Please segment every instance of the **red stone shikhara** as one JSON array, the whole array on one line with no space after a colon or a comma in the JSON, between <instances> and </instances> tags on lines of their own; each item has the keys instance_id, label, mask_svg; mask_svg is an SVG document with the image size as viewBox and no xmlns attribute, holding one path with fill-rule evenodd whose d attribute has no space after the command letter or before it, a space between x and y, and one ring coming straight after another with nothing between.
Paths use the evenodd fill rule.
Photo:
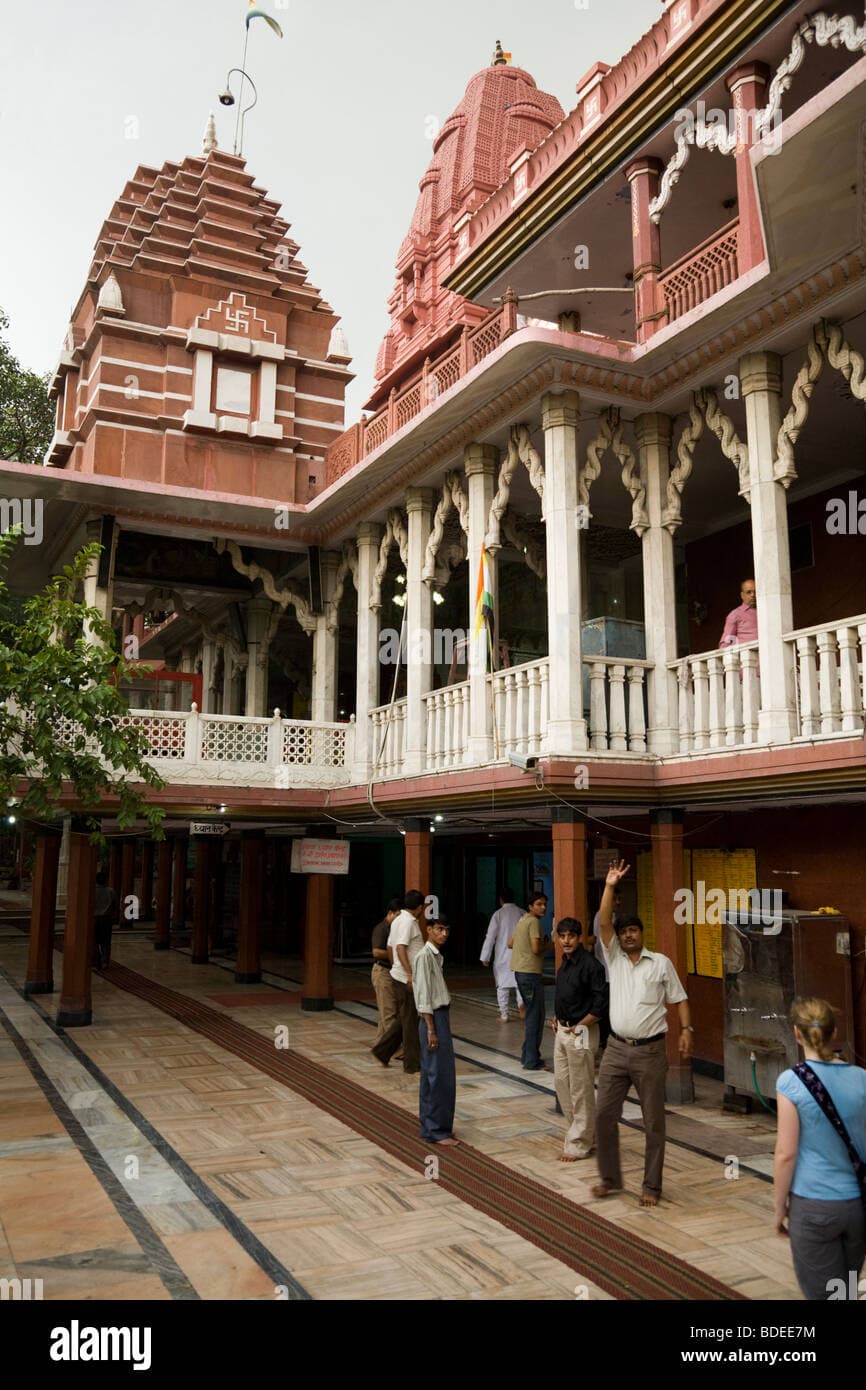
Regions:
<instances>
[{"instance_id":1,"label":"red stone shikhara","mask_svg":"<svg viewBox=\"0 0 866 1390\"><path fill-rule=\"evenodd\" d=\"M58 430L47 462L76 471L288 501L306 501L322 482L324 450L343 425L343 400L349 360L334 330L338 318L311 282L276 202L257 186L241 159L216 149L204 156L136 171L101 228L85 288L75 309L53 386L58 395Z\"/></svg>"}]
</instances>

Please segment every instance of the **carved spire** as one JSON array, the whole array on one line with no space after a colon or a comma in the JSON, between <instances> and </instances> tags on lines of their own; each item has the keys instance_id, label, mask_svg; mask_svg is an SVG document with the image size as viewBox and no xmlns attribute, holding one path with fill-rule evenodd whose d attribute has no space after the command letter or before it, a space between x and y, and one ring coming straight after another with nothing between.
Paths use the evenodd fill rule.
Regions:
<instances>
[{"instance_id":1,"label":"carved spire","mask_svg":"<svg viewBox=\"0 0 866 1390\"><path fill-rule=\"evenodd\" d=\"M214 113L210 111L203 135L202 144L202 156L207 157L218 145L215 124Z\"/></svg>"},{"instance_id":2,"label":"carved spire","mask_svg":"<svg viewBox=\"0 0 866 1390\"><path fill-rule=\"evenodd\" d=\"M351 356L346 338L343 329L338 325L334 325L330 337L327 356L328 360L337 359L351 361Z\"/></svg>"},{"instance_id":3,"label":"carved spire","mask_svg":"<svg viewBox=\"0 0 866 1390\"><path fill-rule=\"evenodd\" d=\"M100 288L97 303L97 308L107 313L119 315L124 315L125 313L120 286L112 270Z\"/></svg>"},{"instance_id":4,"label":"carved spire","mask_svg":"<svg viewBox=\"0 0 866 1390\"><path fill-rule=\"evenodd\" d=\"M510 55L506 55L503 50L499 39L496 39L496 45L490 66L503 65L507 65Z\"/></svg>"}]
</instances>

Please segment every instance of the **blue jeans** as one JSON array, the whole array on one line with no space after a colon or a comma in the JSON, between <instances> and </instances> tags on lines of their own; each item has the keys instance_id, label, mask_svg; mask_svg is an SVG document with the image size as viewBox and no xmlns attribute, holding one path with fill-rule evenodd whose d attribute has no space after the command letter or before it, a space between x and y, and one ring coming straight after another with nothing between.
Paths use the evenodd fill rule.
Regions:
<instances>
[{"instance_id":1,"label":"blue jeans","mask_svg":"<svg viewBox=\"0 0 866 1390\"><path fill-rule=\"evenodd\" d=\"M524 1069L531 1070L541 1069L544 1065L540 1053L540 1048L544 1029L545 1011L544 979L542 974L515 972L515 979L526 1008L524 1041L521 1056L521 1062Z\"/></svg>"},{"instance_id":2,"label":"blue jeans","mask_svg":"<svg viewBox=\"0 0 866 1390\"><path fill-rule=\"evenodd\" d=\"M448 1005L435 1010L433 1014L434 1026L438 1041L437 1049L429 1049L427 1043L427 1026L423 1018L419 1019L418 1029L421 1070L419 1102L420 1135L426 1142L437 1142L452 1136L456 1097L456 1072Z\"/></svg>"}]
</instances>

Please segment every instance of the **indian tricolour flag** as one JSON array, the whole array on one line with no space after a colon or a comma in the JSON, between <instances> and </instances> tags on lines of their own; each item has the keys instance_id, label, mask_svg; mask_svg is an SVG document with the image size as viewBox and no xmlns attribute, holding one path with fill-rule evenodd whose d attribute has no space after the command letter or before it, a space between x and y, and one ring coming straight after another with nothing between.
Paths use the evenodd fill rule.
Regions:
<instances>
[{"instance_id":1,"label":"indian tricolour flag","mask_svg":"<svg viewBox=\"0 0 866 1390\"><path fill-rule=\"evenodd\" d=\"M487 656L492 647L493 619L494 615L492 587L490 579L489 563L486 548L482 545L477 583L472 645L472 670L483 673L487 671Z\"/></svg>"}]
</instances>

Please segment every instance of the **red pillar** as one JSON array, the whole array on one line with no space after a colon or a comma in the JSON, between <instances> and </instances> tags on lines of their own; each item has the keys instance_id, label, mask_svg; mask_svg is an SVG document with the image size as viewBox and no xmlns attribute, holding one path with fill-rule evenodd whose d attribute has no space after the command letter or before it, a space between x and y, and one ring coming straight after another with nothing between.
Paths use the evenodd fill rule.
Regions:
<instances>
[{"instance_id":1,"label":"red pillar","mask_svg":"<svg viewBox=\"0 0 866 1390\"><path fill-rule=\"evenodd\" d=\"M405 854L405 892L416 888L426 896L432 891L432 836L427 821L411 819L406 821L406 829L404 838Z\"/></svg>"},{"instance_id":2,"label":"red pillar","mask_svg":"<svg viewBox=\"0 0 866 1390\"><path fill-rule=\"evenodd\" d=\"M675 893L683 887L683 831L684 811L677 809L651 812L651 832L654 910L656 929L656 949L671 960L684 987L688 988L686 942L686 925L676 923L674 916ZM676 1011L669 1011L667 1099L676 1104L694 1101L694 1093L691 1064L682 1062L678 1047L680 1030Z\"/></svg>"},{"instance_id":3,"label":"red pillar","mask_svg":"<svg viewBox=\"0 0 866 1390\"><path fill-rule=\"evenodd\" d=\"M94 904L97 855L80 818L73 816L69 839L68 881L61 995L57 1023L62 1027L88 1026L92 1019L91 988L91 969L94 939Z\"/></svg>"},{"instance_id":4,"label":"red pillar","mask_svg":"<svg viewBox=\"0 0 866 1390\"><path fill-rule=\"evenodd\" d=\"M210 892L210 840L206 837L195 837L193 841L195 853L193 892L193 921L191 945L191 964L207 964L209 959L208 948L208 935Z\"/></svg>"},{"instance_id":5,"label":"red pillar","mask_svg":"<svg viewBox=\"0 0 866 1390\"><path fill-rule=\"evenodd\" d=\"M753 177L750 152L755 140L755 117L765 105L769 71L763 63L749 63L740 66L726 78L726 85L733 99L737 140L736 151L736 166L739 218L738 241L738 269L741 275L759 264L766 258L756 186Z\"/></svg>"},{"instance_id":6,"label":"red pillar","mask_svg":"<svg viewBox=\"0 0 866 1390\"><path fill-rule=\"evenodd\" d=\"M121 928L130 926L135 919L126 916L128 900L134 893L134 874L136 841L131 839L122 841L120 872L119 905L119 924Z\"/></svg>"},{"instance_id":7,"label":"red pillar","mask_svg":"<svg viewBox=\"0 0 866 1390\"><path fill-rule=\"evenodd\" d=\"M554 813L555 819L552 825L553 863L553 889L555 916L557 922L564 916L574 916L583 924L585 936L589 933L587 917L586 826L584 821L575 818L573 813L566 809L557 807ZM556 967L560 965L561 955L559 939L555 935Z\"/></svg>"},{"instance_id":8,"label":"red pillar","mask_svg":"<svg viewBox=\"0 0 866 1390\"><path fill-rule=\"evenodd\" d=\"M642 157L626 167L625 174L631 188L631 206L636 333L638 343L644 343L668 322L667 310L659 279L662 270L659 226L651 221L649 206L658 193L662 168L661 161L653 157Z\"/></svg>"},{"instance_id":9,"label":"red pillar","mask_svg":"<svg viewBox=\"0 0 866 1390\"><path fill-rule=\"evenodd\" d=\"M334 876L324 874L307 876L307 887L304 944L304 973L301 1006L302 1010L317 1011L332 1009L334 1004L332 988L332 959Z\"/></svg>"},{"instance_id":10,"label":"red pillar","mask_svg":"<svg viewBox=\"0 0 866 1390\"><path fill-rule=\"evenodd\" d=\"M156 906L154 950L169 950L170 942L171 893L172 849L171 840L166 839L158 843L156 855Z\"/></svg>"},{"instance_id":11,"label":"red pillar","mask_svg":"<svg viewBox=\"0 0 866 1390\"><path fill-rule=\"evenodd\" d=\"M55 915L60 847L62 835L61 831L40 827L36 834L32 889L31 919L27 975L24 987L25 994L49 993L53 991L53 964Z\"/></svg>"},{"instance_id":12,"label":"red pillar","mask_svg":"<svg viewBox=\"0 0 866 1390\"><path fill-rule=\"evenodd\" d=\"M183 930L186 922L186 882L188 841L186 836L181 835L175 839L173 850L173 881L171 923L173 930Z\"/></svg>"},{"instance_id":13,"label":"red pillar","mask_svg":"<svg viewBox=\"0 0 866 1390\"><path fill-rule=\"evenodd\" d=\"M154 842L150 839L143 841L141 855L141 869L139 899L139 916L141 921L151 921L152 911L154 862Z\"/></svg>"},{"instance_id":14,"label":"red pillar","mask_svg":"<svg viewBox=\"0 0 866 1390\"><path fill-rule=\"evenodd\" d=\"M240 983L260 982L261 978L260 939L264 836L259 832L242 832L241 847L239 923L235 980Z\"/></svg>"}]
</instances>

